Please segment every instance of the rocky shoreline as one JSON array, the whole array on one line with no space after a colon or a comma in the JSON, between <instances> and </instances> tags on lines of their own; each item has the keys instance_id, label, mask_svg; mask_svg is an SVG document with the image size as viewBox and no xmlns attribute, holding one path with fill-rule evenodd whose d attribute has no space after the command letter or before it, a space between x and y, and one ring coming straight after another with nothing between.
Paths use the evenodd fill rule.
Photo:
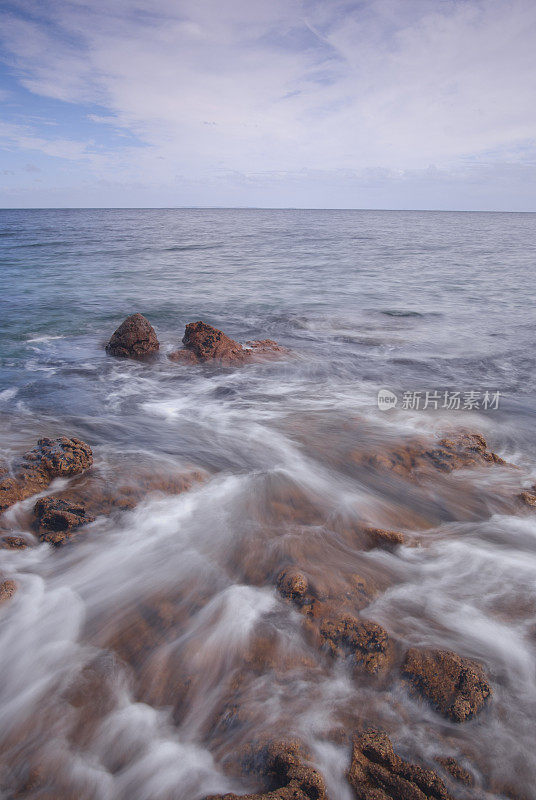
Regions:
<instances>
[{"instance_id":1,"label":"rocky shoreline","mask_svg":"<svg viewBox=\"0 0 536 800\"><path fill-rule=\"evenodd\" d=\"M462 726L482 714L493 713L494 676L487 673L486 665L451 650L410 646L366 614L366 608L388 586L377 586L365 575L351 574L331 583L322 580L322 565L318 563L316 572L300 560L298 547L296 558L268 551L253 563L237 556L239 576L244 584L273 587L285 605L301 618L304 640L328 665L340 662L353 682L371 682L378 691L389 692L396 684L440 718ZM127 475L117 475L115 482L103 481L95 472L92 445L72 436L39 439L36 446L0 470L0 548L12 550L30 549L42 545L74 547L100 516L126 513L153 493L172 496L187 492L211 478L204 470L196 467L180 474L148 473L129 484ZM434 764L418 763L399 754L387 730L380 729L377 720L355 709L337 728L325 731L325 739L348 745L347 782L357 800L448 800L452 798L486 798L489 792L520 798L481 774L470 753L453 757L448 741ZM105 651L130 667L138 700L172 708L177 724L188 709L188 694L196 679L186 666L171 659L156 669L152 659L158 647L176 637L191 610L185 611L180 585L175 593L159 593L156 575L154 599L141 602L108 633ZM435 488L459 471L504 469L517 470L492 451L479 433L453 430L432 440L416 437L379 448L366 448L348 453L348 466L367 470L373 482L387 475L425 492L429 485ZM225 772L262 787L252 794L206 795L211 800L328 800L326 784L305 744L274 733L272 737L238 746L233 760L222 765ZM329 525L349 549L367 551L377 548L392 552L402 545L415 545L427 532L410 521L399 529L378 527L373 519L324 518L313 500L289 485L274 492L269 508L273 527L291 519L294 525ZM181 348L169 354L169 360L182 364L234 367L291 355L270 339L240 344L203 321L187 324ZM237 673L227 699L212 722L216 752L218 740L234 736L248 713L239 700L251 689L252 678L268 667L284 672L296 664L277 663L278 656L269 638L260 633ZM144 316L135 313L122 323L105 346L108 355L121 358L154 359L161 349L156 333ZM14 768L4 786L13 798L65 798L47 766L37 763L26 769ZM526 476L518 469L517 490L490 491L494 504L513 513L530 513L536 505L536 487L526 489ZM110 707L103 684L94 695L83 692L75 707L86 729ZM25 536L11 529L5 511L36 496L27 517ZM0 604L5 615L17 594L17 583L7 575L0 575ZM98 662L79 680L100 683ZM206 600L200 587L196 602L201 609ZM68 482L57 491L52 487L58 477ZM307 670L307 653L296 659Z\"/></svg>"}]
</instances>

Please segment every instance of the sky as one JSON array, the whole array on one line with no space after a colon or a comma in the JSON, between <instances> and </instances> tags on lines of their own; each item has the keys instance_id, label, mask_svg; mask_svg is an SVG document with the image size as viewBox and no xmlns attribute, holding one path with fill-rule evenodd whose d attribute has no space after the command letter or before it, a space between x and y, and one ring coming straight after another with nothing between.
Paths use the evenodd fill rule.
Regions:
<instances>
[{"instance_id":1,"label":"sky","mask_svg":"<svg viewBox=\"0 0 536 800\"><path fill-rule=\"evenodd\" d=\"M0 11L0 207L128 207L225 206L536 211L536 0L143 0L1 0Z\"/></svg>"}]
</instances>

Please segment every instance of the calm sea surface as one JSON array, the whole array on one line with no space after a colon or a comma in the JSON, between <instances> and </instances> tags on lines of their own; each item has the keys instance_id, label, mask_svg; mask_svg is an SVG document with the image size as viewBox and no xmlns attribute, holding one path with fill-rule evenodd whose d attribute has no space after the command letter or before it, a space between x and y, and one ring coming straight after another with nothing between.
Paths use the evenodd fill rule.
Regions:
<instances>
[{"instance_id":1,"label":"calm sea surface","mask_svg":"<svg viewBox=\"0 0 536 800\"><path fill-rule=\"evenodd\" d=\"M208 793L256 788L226 774L226 759L233 748L278 725L306 740L335 800L347 800L348 749L325 739L325 731L347 707L368 708L372 722L386 726L402 754L429 764L444 753L463 760L493 799L510 790L533 799L536 785L536 518L524 513L480 513L467 501L433 494L389 501L405 530L415 532L407 510L429 521L417 547L345 555L355 573L367 573L385 588L365 612L405 644L446 647L482 661L491 677L495 698L479 718L460 727L445 721L395 683L387 687L356 685L342 663L326 665L302 638L301 618L276 595L272 573L254 577L244 552L261 561L263 549L326 566L326 575L338 573L343 562L335 536L308 523L276 528L267 521L271 494L284 486L319 499L327 517L345 507L372 522L395 525L379 488L346 465L346 449L461 427L483 433L493 450L523 469L504 479L514 493L536 479L536 214L279 210L179 210L0 210L0 441L6 461L29 449L41 435L75 434L93 446L96 469L114 476L140 462L157 471L196 468L207 476L201 488L177 497L151 497L122 516L99 520L74 545L54 552L45 545L18 552L0 550L1 572L19 582L18 593L0 613L0 719L11 740L4 747L9 765L49 759L66 789L56 797L143 800L196 800ZM183 669L197 674L187 712L177 721L166 702L157 702L134 669L119 658L113 669L114 703L84 739L74 741L64 688L91 660L113 651L103 631L149 594L182 586L186 614L181 634L164 647L177 649ZM186 323L203 319L239 341L272 338L292 351L289 359L232 370L176 365L165 356L180 345ZM318 674L294 669L282 677L272 665L260 670L240 701L251 713L242 730L223 736L213 723L251 638L269 627L280 660L301 647L317 664ZM153 364L118 360L105 355L104 344L125 316L141 311L156 328L162 352ZM390 388L399 397L396 410L379 411L376 398L379 388ZM10 512L10 528L29 534L23 510ZM438 408L422 409L426 392L439 392ZM404 393L420 393L420 408L405 408ZM458 391L462 408L450 411L441 405ZM463 409L469 391L480 407ZM499 408L482 408L487 391ZM484 494L492 479L479 475ZM203 606L195 592L206 584Z\"/></svg>"}]
</instances>

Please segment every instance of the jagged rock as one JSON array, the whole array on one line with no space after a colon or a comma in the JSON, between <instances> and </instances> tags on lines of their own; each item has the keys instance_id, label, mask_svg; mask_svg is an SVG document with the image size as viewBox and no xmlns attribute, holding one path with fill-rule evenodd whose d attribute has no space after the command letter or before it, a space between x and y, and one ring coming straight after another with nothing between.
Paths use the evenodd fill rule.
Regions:
<instances>
[{"instance_id":1,"label":"jagged rock","mask_svg":"<svg viewBox=\"0 0 536 800\"><path fill-rule=\"evenodd\" d=\"M351 764L347 776L354 790L357 800L452 800L445 785L434 771L405 761L395 753L391 742L385 733L374 730L369 730L354 737Z\"/></svg>"},{"instance_id":2,"label":"jagged rock","mask_svg":"<svg viewBox=\"0 0 536 800\"><path fill-rule=\"evenodd\" d=\"M387 633L380 625L368 620L361 620L353 615L347 614L339 617L325 620L320 624L320 632L322 644L335 656L351 656L354 668L359 671L364 670L371 674L378 674L391 666L394 656L393 646Z\"/></svg>"},{"instance_id":3,"label":"jagged rock","mask_svg":"<svg viewBox=\"0 0 536 800\"><path fill-rule=\"evenodd\" d=\"M517 497L523 505L536 510L536 486L532 486L530 490L525 490L518 494Z\"/></svg>"},{"instance_id":4,"label":"jagged rock","mask_svg":"<svg viewBox=\"0 0 536 800\"><path fill-rule=\"evenodd\" d=\"M93 521L94 517L88 514L83 504L55 497L46 497L38 500L34 508L34 513L37 519L37 531L39 539L60 547L71 537L73 531L83 525Z\"/></svg>"},{"instance_id":5,"label":"jagged rock","mask_svg":"<svg viewBox=\"0 0 536 800\"><path fill-rule=\"evenodd\" d=\"M10 599L15 593L17 589L17 585L15 581L10 579L7 579L0 583L0 605Z\"/></svg>"},{"instance_id":6,"label":"jagged rock","mask_svg":"<svg viewBox=\"0 0 536 800\"><path fill-rule=\"evenodd\" d=\"M147 319L140 313L136 313L126 318L116 330L107 344L105 349L108 354L118 357L142 358L159 351L159 341L153 328Z\"/></svg>"},{"instance_id":7,"label":"jagged rock","mask_svg":"<svg viewBox=\"0 0 536 800\"><path fill-rule=\"evenodd\" d=\"M281 347L271 340L266 340L248 343L250 349L245 349L242 345L229 337L225 333L201 321L187 324L183 339L184 349L173 352L168 356L171 360L189 363L200 363L213 362L224 366L242 364L268 357L272 354L285 352L285 348Z\"/></svg>"},{"instance_id":8,"label":"jagged rock","mask_svg":"<svg viewBox=\"0 0 536 800\"><path fill-rule=\"evenodd\" d=\"M62 436L56 439L43 438L39 440L36 447L24 455L21 461L14 471L13 476L4 474L0 479L0 513L13 504L45 489L54 478L61 477L67 477L78 474L89 468L93 462L91 447L79 439Z\"/></svg>"},{"instance_id":9,"label":"jagged rock","mask_svg":"<svg viewBox=\"0 0 536 800\"><path fill-rule=\"evenodd\" d=\"M415 648L409 648L402 669L404 675L419 692L424 695L438 711L455 722L465 721L479 712L492 692L491 687L480 664L472 660L460 656L456 653L444 650L422 650Z\"/></svg>"},{"instance_id":10,"label":"jagged rock","mask_svg":"<svg viewBox=\"0 0 536 800\"><path fill-rule=\"evenodd\" d=\"M230 794L209 796L204 800L328 800L324 780L318 771L306 764L304 755L298 742L276 742L260 748L252 748L244 763L246 771L250 774L266 778L269 784L267 791L245 795Z\"/></svg>"},{"instance_id":11,"label":"jagged rock","mask_svg":"<svg viewBox=\"0 0 536 800\"><path fill-rule=\"evenodd\" d=\"M391 471L404 477L419 477L436 470L447 473L458 469L493 464L506 465L505 461L496 454L489 450L485 438L477 433L460 432L441 439L434 445L421 441L411 441L390 449L371 453L354 452L352 457L355 462L382 471Z\"/></svg>"},{"instance_id":12,"label":"jagged rock","mask_svg":"<svg viewBox=\"0 0 536 800\"><path fill-rule=\"evenodd\" d=\"M473 776L469 771L459 764L455 758L451 757L443 757L436 760L452 778L468 786L474 786L474 780Z\"/></svg>"},{"instance_id":13,"label":"jagged rock","mask_svg":"<svg viewBox=\"0 0 536 800\"><path fill-rule=\"evenodd\" d=\"M0 547L3 549L17 550L18 549L25 549L29 546L27 541L23 537L19 536L3 536L0 542Z\"/></svg>"}]
</instances>

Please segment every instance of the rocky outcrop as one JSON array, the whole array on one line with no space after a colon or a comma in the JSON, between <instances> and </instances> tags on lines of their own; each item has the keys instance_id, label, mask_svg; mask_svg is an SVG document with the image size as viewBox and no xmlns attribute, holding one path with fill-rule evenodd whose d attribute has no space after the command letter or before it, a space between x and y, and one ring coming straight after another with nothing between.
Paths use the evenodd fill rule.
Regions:
<instances>
[{"instance_id":1,"label":"rocky outcrop","mask_svg":"<svg viewBox=\"0 0 536 800\"><path fill-rule=\"evenodd\" d=\"M354 737L351 762L347 777L354 790L357 800L452 800L445 785L433 770L405 761L395 753L391 742L385 733L374 730L369 730Z\"/></svg>"},{"instance_id":2,"label":"rocky outcrop","mask_svg":"<svg viewBox=\"0 0 536 800\"><path fill-rule=\"evenodd\" d=\"M143 358L155 353L159 350L159 341L153 328L147 319L140 313L136 313L126 318L116 330L107 344L105 349L109 355L126 358Z\"/></svg>"},{"instance_id":3,"label":"rocky outcrop","mask_svg":"<svg viewBox=\"0 0 536 800\"><path fill-rule=\"evenodd\" d=\"M45 489L54 478L77 475L90 467L93 461L91 448L81 440L63 436L56 439L43 438L39 440L36 447L25 454L11 476L5 472L0 478L0 513L13 504Z\"/></svg>"},{"instance_id":4,"label":"rocky outcrop","mask_svg":"<svg viewBox=\"0 0 536 800\"><path fill-rule=\"evenodd\" d=\"M186 325L183 341L184 349L173 352L168 356L172 360L185 363L203 363L212 362L222 366L239 365L269 357L285 352L285 348L281 347L271 340L248 342L248 349L244 347L221 331L206 323L199 321Z\"/></svg>"},{"instance_id":5,"label":"rocky outcrop","mask_svg":"<svg viewBox=\"0 0 536 800\"><path fill-rule=\"evenodd\" d=\"M298 742L276 742L260 748L252 748L245 761L245 768L248 773L263 777L268 781L268 789L259 793L243 795L230 794L206 796L205 800L328 800L324 780L317 770L307 765L303 752Z\"/></svg>"},{"instance_id":6,"label":"rocky outcrop","mask_svg":"<svg viewBox=\"0 0 536 800\"><path fill-rule=\"evenodd\" d=\"M421 477L431 472L437 471L448 473L458 469L482 466L491 464L506 465L505 461L496 454L489 450L485 438L477 433L462 432L440 439L435 446L426 442L413 440L388 450L369 453L354 452L352 457L355 462L382 472L391 471L403 477Z\"/></svg>"},{"instance_id":7,"label":"rocky outcrop","mask_svg":"<svg viewBox=\"0 0 536 800\"><path fill-rule=\"evenodd\" d=\"M7 579L0 583L0 605L10 599L15 593L17 589L17 585L15 581L10 579Z\"/></svg>"},{"instance_id":8,"label":"rocky outcrop","mask_svg":"<svg viewBox=\"0 0 536 800\"><path fill-rule=\"evenodd\" d=\"M74 530L94 520L94 517L88 514L83 504L56 497L46 497L38 500L34 508L34 513L37 519L37 534L39 539L55 546L61 546L71 537Z\"/></svg>"},{"instance_id":9,"label":"rocky outcrop","mask_svg":"<svg viewBox=\"0 0 536 800\"><path fill-rule=\"evenodd\" d=\"M460 722L467 720L479 712L492 692L491 687L480 664L450 651L442 650L422 650L412 647L407 653L402 669L403 674L420 694L424 695L433 706L442 714L453 721Z\"/></svg>"},{"instance_id":10,"label":"rocky outcrop","mask_svg":"<svg viewBox=\"0 0 536 800\"><path fill-rule=\"evenodd\" d=\"M277 579L277 587L282 596L294 603L306 618L306 627L318 645L334 657L348 659L353 669L358 672L366 672L373 675L385 672L392 665L395 655L394 646L385 630L378 624L369 620L363 620L351 613L345 612L347 607L362 609L371 602L373 592L359 576L353 576L352 589L346 593L319 596L314 587L310 586L305 574L294 568L290 567L280 572Z\"/></svg>"},{"instance_id":11,"label":"rocky outcrop","mask_svg":"<svg viewBox=\"0 0 536 800\"><path fill-rule=\"evenodd\" d=\"M453 779L467 786L474 786L475 781L473 775L466 769L453 757L449 756L450 757L442 757L437 759L437 761L449 775Z\"/></svg>"},{"instance_id":12,"label":"rocky outcrop","mask_svg":"<svg viewBox=\"0 0 536 800\"><path fill-rule=\"evenodd\" d=\"M370 548L376 547L387 550L393 550L399 545L404 544L406 540L405 537L401 532L397 531L373 527L364 527L363 532L368 542Z\"/></svg>"},{"instance_id":13,"label":"rocky outcrop","mask_svg":"<svg viewBox=\"0 0 536 800\"><path fill-rule=\"evenodd\" d=\"M394 648L386 631L378 624L369 620L362 620L352 615L348 614L325 620L320 624L320 634L322 643L334 656L343 657L349 657L353 668L358 671L364 671L374 675L383 672L391 666L394 658Z\"/></svg>"},{"instance_id":14,"label":"rocky outcrop","mask_svg":"<svg viewBox=\"0 0 536 800\"><path fill-rule=\"evenodd\" d=\"M528 489L523 491L517 495L518 500L526 507L532 509L536 509L536 485Z\"/></svg>"}]
</instances>

